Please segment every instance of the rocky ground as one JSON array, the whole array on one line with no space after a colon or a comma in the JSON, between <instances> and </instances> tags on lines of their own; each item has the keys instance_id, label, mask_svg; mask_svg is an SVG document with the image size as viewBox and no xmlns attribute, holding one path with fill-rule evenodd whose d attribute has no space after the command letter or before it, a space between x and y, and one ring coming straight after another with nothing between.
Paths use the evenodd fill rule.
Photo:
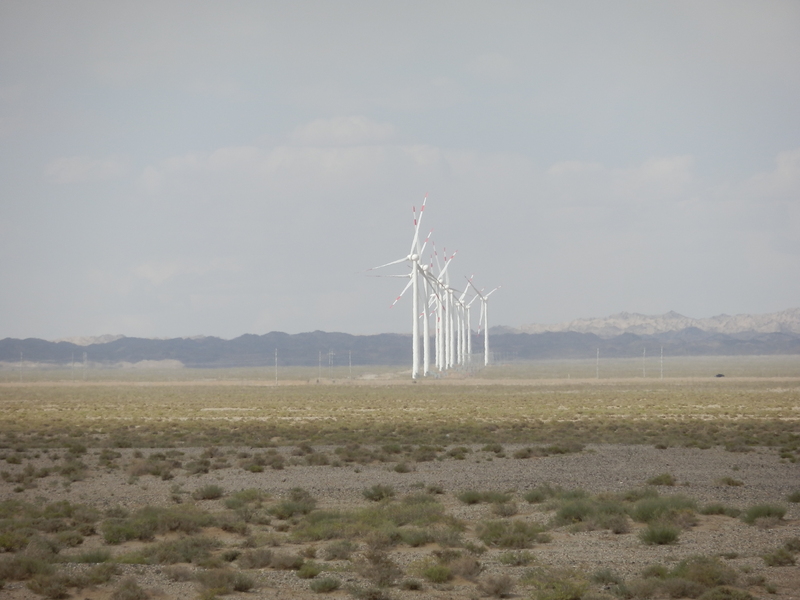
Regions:
<instances>
[{"instance_id":1,"label":"rocky ground","mask_svg":"<svg viewBox=\"0 0 800 600\"><path fill-rule=\"evenodd\" d=\"M478 584L492 574L505 574L517 583L511 594L518 597L536 596L545 600L578 600L557 594L548 597L534 586L519 582L533 569L563 573L588 581L583 597L612 598L621 591L610 581L592 581L592 575L607 568L627 582L634 582L648 565L659 564L669 568L692 556L716 557L738 573L737 587L756 597L783 599L800 598L800 569L796 566L767 566L762 556L782 546L786 540L800 537L800 504L786 501L790 494L800 489L800 464L782 460L773 449L734 454L721 449L657 448L650 446L587 446L582 452L525 458L513 458L520 446L505 445L502 455L474 446L460 459L439 448L440 461L410 462L399 473L394 462L306 466L295 447L275 449L285 458L284 468L251 472L242 468L240 458L254 449L226 448L216 449L216 469L193 474L184 468L175 468L168 479L138 473L136 467L159 449L122 449L103 465L99 450L91 449L78 457L88 469L73 482L55 473L37 479L34 484L19 484L24 469L42 469L64 461L68 453L25 451L25 460L0 465L7 474L0 484L0 501L19 500L41 505L61 500L93 506L104 513L118 506L132 511L145 506L187 506L193 502L204 511L223 513L225 498L240 490L257 488L270 496L267 506L286 497L293 488L304 488L317 502L317 509L351 509L374 505L362 493L376 484L393 488L396 498L433 489L447 514L466 524L463 541L450 551L478 559L482 573L435 583L418 574L424 560L442 560L442 546L432 542L416 548L402 543L385 548L386 555L405 572L396 579L420 581L422 590L404 589L397 583L379 592L390 598L478 598L487 590ZM673 544L645 545L638 536L645 525L628 520L628 532L620 533L579 524L552 527L553 511L544 503L528 503L523 496L543 484L567 490L581 489L590 494L621 493L643 487L649 479L662 474L672 475L675 485L656 487L661 495L682 494L696 501L698 508ZM328 542L296 543L291 534L299 518L283 520L273 516L268 522L249 523L247 533L210 528L203 534L217 537L224 547L217 552L247 546L247 536L269 535L276 552L309 556L317 550L316 562L329 570L316 577L335 576L343 586L329 597L352 597L359 588L363 597L380 597L356 566L368 550L366 541L359 538L352 560L326 560L318 553ZM181 581L201 567L187 565L184 574L162 564L124 564L109 583L67 591L73 598L128 600L119 590L119 580L130 574L151 598L196 598L202 591L197 581ZM500 562L511 550L489 546L481 554L475 528L481 521L504 519L541 523L547 527L550 541L533 543L527 551L533 556L531 564L514 566ZM266 598L325 598L309 589L311 580L298 578L296 571L266 568L249 571L258 586L249 592L236 592L229 597ZM761 504L779 504L786 508L785 516L751 525L731 516L699 514L711 502L742 510ZM107 549L118 558L150 544L179 536L170 532L151 542L132 541L108 546L100 534L86 535L80 545L59 550L62 558L95 548ZM466 504L456 497L466 490L511 492L508 515L499 515L495 503ZM0 591L0 597L15 600L39 598L25 581L8 580ZM211 484L218 485L226 494L218 499L192 499L192 494ZM201 456L205 449L182 448L181 464ZM66 572L85 570L91 566L66 562L57 566ZM317 448L316 452L335 458L334 448ZM630 594L646 597L648 591L632 586ZM234 559L226 568L241 570Z\"/></svg>"}]
</instances>

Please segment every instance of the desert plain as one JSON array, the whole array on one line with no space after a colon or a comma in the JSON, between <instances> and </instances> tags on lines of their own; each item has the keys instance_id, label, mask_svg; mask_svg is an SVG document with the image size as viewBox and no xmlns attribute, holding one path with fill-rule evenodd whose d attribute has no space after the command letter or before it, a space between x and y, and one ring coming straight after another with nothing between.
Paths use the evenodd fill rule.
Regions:
<instances>
[{"instance_id":1,"label":"desert plain","mask_svg":"<svg viewBox=\"0 0 800 600\"><path fill-rule=\"evenodd\" d=\"M143 598L454 598L511 597L544 600L687 598L711 600L800 597L800 367L797 357L739 357L717 364L711 358L672 360L664 378L656 365L641 373L637 362L606 364L599 379L592 360L502 366L413 383L392 369L283 370L277 383L269 369L214 371L60 371L0 374L0 597L9 599L60 598L132 600Z\"/></svg>"}]
</instances>

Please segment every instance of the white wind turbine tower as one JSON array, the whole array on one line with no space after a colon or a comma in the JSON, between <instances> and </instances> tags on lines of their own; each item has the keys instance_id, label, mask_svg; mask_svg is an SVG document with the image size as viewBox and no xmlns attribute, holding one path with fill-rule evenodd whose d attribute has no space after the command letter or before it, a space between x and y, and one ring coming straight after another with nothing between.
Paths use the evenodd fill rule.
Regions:
<instances>
[{"instance_id":1,"label":"white wind turbine tower","mask_svg":"<svg viewBox=\"0 0 800 600\"><path fill-rule=\"evenodd\" d=\"M425 245L419 248L419 231L422 217L427 200L426 194L420 209L419 217L417 217L415 207L413 207L414 215L414 234L408 255L400 259L369 269L374 270L406 262L411 262L410 280L399 296L395 300L392 306L399 300L408 288L412 287L412 379L418 379L420 363L419 358L419 340L420 336L419 327L419 274L424 271L421 267L419 260Z\"/></svg>"},{"instance_id":2,"label":"white wind turbine tower","mask_svg":"<svg viewBox=\"0 0 800 600\"><path fill-rule=\"evenodd\" d=\"M479 299L479 295L475 295L466 305L466 320L467 342L467 360L468 364L471 364L472 351L471 332L471 305L475 300Z\"/></svg>"},{"instance_id":3,"label":"white wind turbine tower","mask_svg":"<svg viewBox=\"0 0 800 600\"><path fill-rule=\"evenodd\" d=\"M489 355L490 351L489 346L489 319L488 300L491 295L501 287L500 285L484 295L475 287L471 280L468 280L470 285L471 285L481 299L482 307L482 312L484 328L484 355L485 359L484 362L485 366L489 366Z\"/></svg>"}]
</instances>

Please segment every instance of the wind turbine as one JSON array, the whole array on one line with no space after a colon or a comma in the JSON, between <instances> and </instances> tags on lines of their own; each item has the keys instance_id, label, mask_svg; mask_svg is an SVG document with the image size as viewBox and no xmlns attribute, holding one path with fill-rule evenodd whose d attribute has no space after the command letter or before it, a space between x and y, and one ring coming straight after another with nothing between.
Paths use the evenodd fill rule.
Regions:
<instances>
[{"instance_id":1,"label":"wind turbine","mask_svg":"<svg viewBox=\"0 0 800 600\"><path fill-rule=\"evenodd\" d=\"M471 285L481 299L482 307L482 313L484 328L484 354L485 358L484 362L485 366L489 366L489 319L488 300L491 295L501 287L500 285L484 295L476 288L472 281L468 279L469 285Z\"/></svg>"},{"instance_id":2,"label":"wind turbine","mask_svg":"<svg viewBox=\"0 0 800 600\"><path fill-rule=\"evenodd\" d=\"M420 264L420 254L424 249L427 239L421 249L419 245L419 233L421 221L427 200L427 194L422 203L418 217L415 207L411 207L414 213L414 233L410 249L407 256L371 269L374 270L402 263L411 263L411 269L409 274L410 280L399 296L395 300L392 306L400 299L408 288L412 287L412 379L418 379L420 363L419 358L419 273L424 272Z\"/></svg>"}]
</instances>

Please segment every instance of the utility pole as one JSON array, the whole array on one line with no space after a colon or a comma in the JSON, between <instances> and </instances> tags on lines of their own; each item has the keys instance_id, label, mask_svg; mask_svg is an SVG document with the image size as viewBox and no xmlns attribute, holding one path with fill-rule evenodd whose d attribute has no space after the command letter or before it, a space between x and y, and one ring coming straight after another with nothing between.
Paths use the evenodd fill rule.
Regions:
<instances>
[{"instance_id":1,"label":"utility pole","mask_svg":"<svg viewBox=\"0 0 800 600\"><path fill-rule=\"evenodd\" d=\"M600 353L599 348L597 348L596 357L596 379L599 379L599 357Z\"/></svg>"},{"instance_id":2,"label":"utility pole","mask_svg":"<svg viewBox=\"0 0 800 600\"><path fill-rule=\"evenodd\" d=\"M19 379L20 383L22 382L22 378L23 360L23 354L24 353L20 352L20 356L19 373Z\"/></svg>"},{"instance_id":3,"label":"utility pole","mask_svg":"<svg viewBox=\"0 0 800 600\"><path fill-rule=\"evenodd\" d=\"M352 379L352 352L350 349L349 354L349 379Z\"/></svg>"},{"instance_id":4,"label":"utility pole","mask_svg":"<svg viewBox=\"0 0 800 600\"><path fill-rule=\"evenodd\" d=\"M278 350L276 347L275 352L275 384L277 387L278 383Z\"/></svg>"},{"instance_id":5,"label":"utility pole","mask_svg":"<svg viewBox=\"0 0 800 600\"><path fill-rule=\"evenodd\" d=\"M646 348L644 348L643 351L643 361L642 365L643 371L643 378L646 378Z\"/></svg>"},{"instance_id":6,"label":"utility pole","mask_svg":"<svg viewBox=\"0 0 800 600\"><path fill-rule=\"evenodd\" d=\"M319 351L318 368L318 383L321 379L321 350Z\"/></svg>"},{"instance_id":7,"label":"utility pole","mask_svg":"<svg viewBox=\"0 0 800 600\"><path fill-rule=\"evenodd\" d=\"M663 379L663 346L661 347L660 366L660 378Z\"/></svg>"}]
</instances>

